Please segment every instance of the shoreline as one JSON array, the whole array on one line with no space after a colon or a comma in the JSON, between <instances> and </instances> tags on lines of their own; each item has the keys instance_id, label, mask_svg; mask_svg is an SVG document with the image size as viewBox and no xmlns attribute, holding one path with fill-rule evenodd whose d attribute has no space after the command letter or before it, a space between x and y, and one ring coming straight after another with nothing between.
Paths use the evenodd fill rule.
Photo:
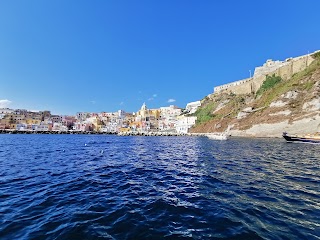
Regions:
<instances>
[{"instance_id":1,"label":"shoreline","mask_svg":"<svg viewBox=\"0 0 320 240\"><path fill-rule=\"evenodd\" d=\"M110 132L105 132L85 131L76 131L72 130L64 131L47 131L27 130L18 130L2 129L1 131L0 129L0 134L40 134L54 135L63 134L72 135L72 134L79 135L107 135L128 136L193 136L194 134L187 133L187 134L176 133L168 132L126 132L122 133ZM200 136L200 134L197 135Z\"/></svg>"},{"instance_id":2,"label":"shoreline","mask_svg":"<svg viewBox=\"0 0 320 240\"><path fill-rule=\"evenodd\" d=\"M22 135L26 134L49 135L64 135L62 134L71 135L105 135L128 136L147 136L145 137L156 136L160 137L163 136L181 136L202 137L207 137L208 134L216 134L214 133L183 133L161 132L127 132L121 133L109 132L105 132L83 131L75 131L71 130L67 131L46 131L24 130L11 130L7 129L3 130L4 129L0 130L0 134L18 134ZM251 139L280 139L283 137L281 136L249 136L245 134L243 136L239 135L232 135L228 136L234 139L240 138Z\"/></svg>"},{"instance_id":3,"label":"shoreline","mask_svg":"<svg viewBox=\"0 0 320 240\"><path fill-rule=\"evenodd\" d=\"M101 135L115 135L118 133L107 132L103 132L85 131L46 131L27 130L15 130L3 129L5 130L0 130L0 134L49 134L75 134L88 135L92 134Z\"/></svg>"}]
</instances>

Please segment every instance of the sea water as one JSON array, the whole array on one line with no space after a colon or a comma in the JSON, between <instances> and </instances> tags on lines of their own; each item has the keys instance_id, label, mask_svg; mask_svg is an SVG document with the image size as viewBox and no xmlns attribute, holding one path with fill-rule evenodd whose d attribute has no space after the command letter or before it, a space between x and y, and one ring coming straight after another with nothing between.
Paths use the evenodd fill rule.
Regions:
<instances>
[{"instance_id":1,"label":"sea water","mask_svg":"<svg viewBox=\"0 0 320 240\"><path fill-rule=\"evenodd\" d=\"M0 135L0 239L320 239L320 145L298 144L290 144L281 139L231 139L227 141L216 141L203 137L125 137L98 135L8 135Z\"/></svg>"}]
</instances>

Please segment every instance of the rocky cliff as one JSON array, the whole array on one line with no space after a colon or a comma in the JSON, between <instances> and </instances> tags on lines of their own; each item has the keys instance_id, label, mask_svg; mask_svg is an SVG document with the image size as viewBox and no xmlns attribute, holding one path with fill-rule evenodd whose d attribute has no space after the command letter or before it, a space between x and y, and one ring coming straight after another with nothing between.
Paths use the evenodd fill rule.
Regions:
<instances>
[{"instance_id":1,"label":"rocky cliff","mask_svg":"<svg viewBox=\"0 0 320 240\"><path fill-rule=\"evenodd\" d=\"M268 76L257 93L245 94L221 93L216 93L203 98L201 106L194 115L198 117L197 123L191 130L191 132L203 133L204 132L221 132L226 131L233 136L260 137L281 137L282 132L286 131L291 134L298 134L311 133L320 131L320 52L313 55L315 59L312 64L302 71L295 74L290 79L283 79L279 76L274 75Z\"/></svg>"}]
</instances>

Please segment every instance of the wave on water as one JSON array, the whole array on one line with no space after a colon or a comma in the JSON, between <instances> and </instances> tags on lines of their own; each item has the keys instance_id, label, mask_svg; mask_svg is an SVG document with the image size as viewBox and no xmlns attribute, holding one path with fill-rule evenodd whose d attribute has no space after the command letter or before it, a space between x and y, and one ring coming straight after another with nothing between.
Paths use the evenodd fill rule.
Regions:
<instances>
[{"instance_id":1,"label":"wave on water","mask_svg":"<svg viewBox=\"0 0 320 240\"><path fill-rule=\"evenodd\" d=\"M231 139L227 141L213 141L203 137L125 137L97 135L0 135L0 239L185 239L320 239L320 188L319 145L288 144L280 140L261 139L257 140L239 139Z\"/></svg>"}]
</instances>

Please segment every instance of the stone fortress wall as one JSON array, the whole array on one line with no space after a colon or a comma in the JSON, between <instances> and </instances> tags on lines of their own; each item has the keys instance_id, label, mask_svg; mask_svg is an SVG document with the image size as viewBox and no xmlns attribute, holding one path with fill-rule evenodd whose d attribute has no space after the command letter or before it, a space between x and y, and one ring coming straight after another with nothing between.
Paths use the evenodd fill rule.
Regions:
<instances>
[{"instance_id":1,"label":"stone fortress wall","mask_svg":"<svg viewBox=\"0 0 320 240\"><path fill-rule=\"evenodd\" d=\"M275 74L277 76L281 76L281 78L286 80L290 78L295 74L303 70L308 66L314 61L313 54L320 51L316 51L313 53L301 56L294 58L289 58L284 61L273 61L270 59L265 62L263 66L257 67L255 69L253 77L245 79L214 87L214 93L227 92L237 94L244 94L253 93L257 92L265 80L267 75L271 75Z\"/></svg>"}]
</instances>

